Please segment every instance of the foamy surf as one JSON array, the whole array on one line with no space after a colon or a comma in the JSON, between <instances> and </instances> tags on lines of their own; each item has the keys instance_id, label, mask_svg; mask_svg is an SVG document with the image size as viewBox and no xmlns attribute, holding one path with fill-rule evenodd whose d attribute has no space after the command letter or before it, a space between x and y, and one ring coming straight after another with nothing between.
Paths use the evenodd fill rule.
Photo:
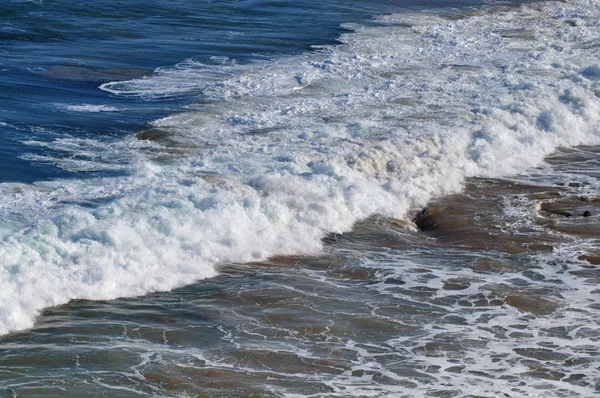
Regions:
<instances>
[{"instance_id":1,"label":"foamy surf","mask_svg":"<svg viewBox=\"0 0 600 398\"><path fill-rule=\"evenodd\" d=\"M92 113L105 112L116 112L120 110L113 106L104 105L86 104L81 104L79 105L62 105L66 110L74 112L88 112Z\"/></svg>"},{"instance_id":2,"label":"foamy surf","mask_svg":"<svg viewBox=\"0 0 600 398\"><path fill-rule=\"evenodd\" d=\"M408 13L381 18L376 26L353 26L355 32L341 36L342 45L321 48L311 53L245 65L205 65L188 61L171 68L163 68L147 78L103 84L101 88L113 94L151 98L198 92L199 102L191 110L154 121L151 127L182 139L185 155L163 157L180 148L166 148L159 143L124 141L109 148L127 160L125 176L80 180L65 180L22 187L4 183L2 215L0 333L31 327L39 310L77 298L106 299L171 289L215 274L215 263L257 261L274 255L318 253L325 233L348 231L355 222L375 214L398 218L433 198L459 191L467 177L511 175L541 163L555 148L599 143L600 93L597 52L599 8L595 1L539 2L518 8L484 10L454 17ZM63 156L39 159L67 169L78 166L94 171L93 163L103 166L110 157L89 156L84 164L73 165L72 158ZM56 141L55 153L72 150Z\"/></svg>"}]
</instances>

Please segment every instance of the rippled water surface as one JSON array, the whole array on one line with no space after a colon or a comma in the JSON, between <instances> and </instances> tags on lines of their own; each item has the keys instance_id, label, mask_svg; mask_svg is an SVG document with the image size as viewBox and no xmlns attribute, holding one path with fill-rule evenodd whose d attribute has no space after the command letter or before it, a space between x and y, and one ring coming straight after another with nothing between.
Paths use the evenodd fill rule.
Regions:
<instances>
[{"instance_id":1,"label":"rippled water surface","mask_svg":"<svg viewBox=\"0 0 600 398\"><path fill-rule=\"evenodd\" d=\"M515 3L451 1L328 1L320 2L238 1L10 1L0 4L0 366L0 397L211 397L588 397L600 394L598 271L600 128L600 7L592 0Z\"/></svg>"}]
</instances>

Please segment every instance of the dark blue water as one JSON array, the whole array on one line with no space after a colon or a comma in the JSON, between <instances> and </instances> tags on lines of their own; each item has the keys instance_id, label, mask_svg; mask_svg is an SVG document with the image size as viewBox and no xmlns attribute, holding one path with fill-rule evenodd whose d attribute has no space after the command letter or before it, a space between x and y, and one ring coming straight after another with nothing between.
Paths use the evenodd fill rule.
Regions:
<instances>
[{"instance_id":1,"label":"dark blue water","mask_svg":"<svg viewBox=\"0 0 600 398\"><path fill-rule=\"evenodd\" d=\"M42 161L49 149L31 142L51 142L61 137L88 137L114 139L134 132L150 120L177 110L183 105L192 101L195 93L162 99L118 98L97 88L102 83L150 75L155 68L174 65L187 59L208 64L222 62L225 58L241 63L311 50L315 45L334 44L344 29L339 25L348 22L368 22L373 16L400 11L404 8L444 9L481 5L480 0L446 1L383 0L379 1L333 0L316 2L310 1L127 1L41 1L4 1L0 6L0 182L28 182L73 176L74 172L58 168L50 161ZM72 112L67 107L81 104L106 106L125 110L110 112ZM50 157L61 156L75 156L52 153Z\"/></svg>"}]
</instances>

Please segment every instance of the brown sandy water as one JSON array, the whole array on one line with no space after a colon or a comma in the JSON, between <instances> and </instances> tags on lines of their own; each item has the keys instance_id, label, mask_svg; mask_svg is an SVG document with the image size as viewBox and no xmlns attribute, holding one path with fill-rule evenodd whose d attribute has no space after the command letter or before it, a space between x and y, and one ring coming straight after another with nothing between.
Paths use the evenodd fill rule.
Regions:
<instances>
[{"instance_id":1,"label":"brown sandy water","mask_svg":"<svg viewBox=\"0 0 600 398\"><path fill-rule=\"evenodd\" d=\"M600 288L600 249L597 238L600 231L599 148L579 148L554 154L545 166L513 179L470 179L462 193L437 200L424 209L415 209L407 220L373 218L357 224L351 233L326 237L322 255L314 257L281 257L250 264L220 264L220 276L174 291L106 302L77 301L45 311L33 329L0 337L0 397L98 396L107 397L155 396L166 397L387 397L524 397L588 397L600 394Z\"/></svg>"}]
</instances>

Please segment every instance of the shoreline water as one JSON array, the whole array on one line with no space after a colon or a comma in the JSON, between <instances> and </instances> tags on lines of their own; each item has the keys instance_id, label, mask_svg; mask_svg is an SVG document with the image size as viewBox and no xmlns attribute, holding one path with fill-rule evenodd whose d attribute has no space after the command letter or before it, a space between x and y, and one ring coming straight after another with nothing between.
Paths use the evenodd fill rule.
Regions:
<instances>
[{"instance_id":1,"label":"shoreline water","mask_svg":"<svg viewBox=\"0 0 600 398\"><path fill-rule=\"evenodd\" d=\"M184 396L317 396L321 397L352 396L507 396L541 395L549 397L590 396L599 392L597 365L600 361L597 299L600 203L595 165L600 159L600 148L583 147L560 151L548 158L547 165L511 179L471 179L463 192L433 201L415 225L409 220L374 218L357 223L351 232L327 236L322 255L277 257L258 263L220 264L218 276L172 291L110 301L77 301L45 310L32 329L0 337L0 369L7 393L52 395L82 391L117 397L135 395ZM28 380L29 372L38 376Z\"/></svg>"}]
</instances>

